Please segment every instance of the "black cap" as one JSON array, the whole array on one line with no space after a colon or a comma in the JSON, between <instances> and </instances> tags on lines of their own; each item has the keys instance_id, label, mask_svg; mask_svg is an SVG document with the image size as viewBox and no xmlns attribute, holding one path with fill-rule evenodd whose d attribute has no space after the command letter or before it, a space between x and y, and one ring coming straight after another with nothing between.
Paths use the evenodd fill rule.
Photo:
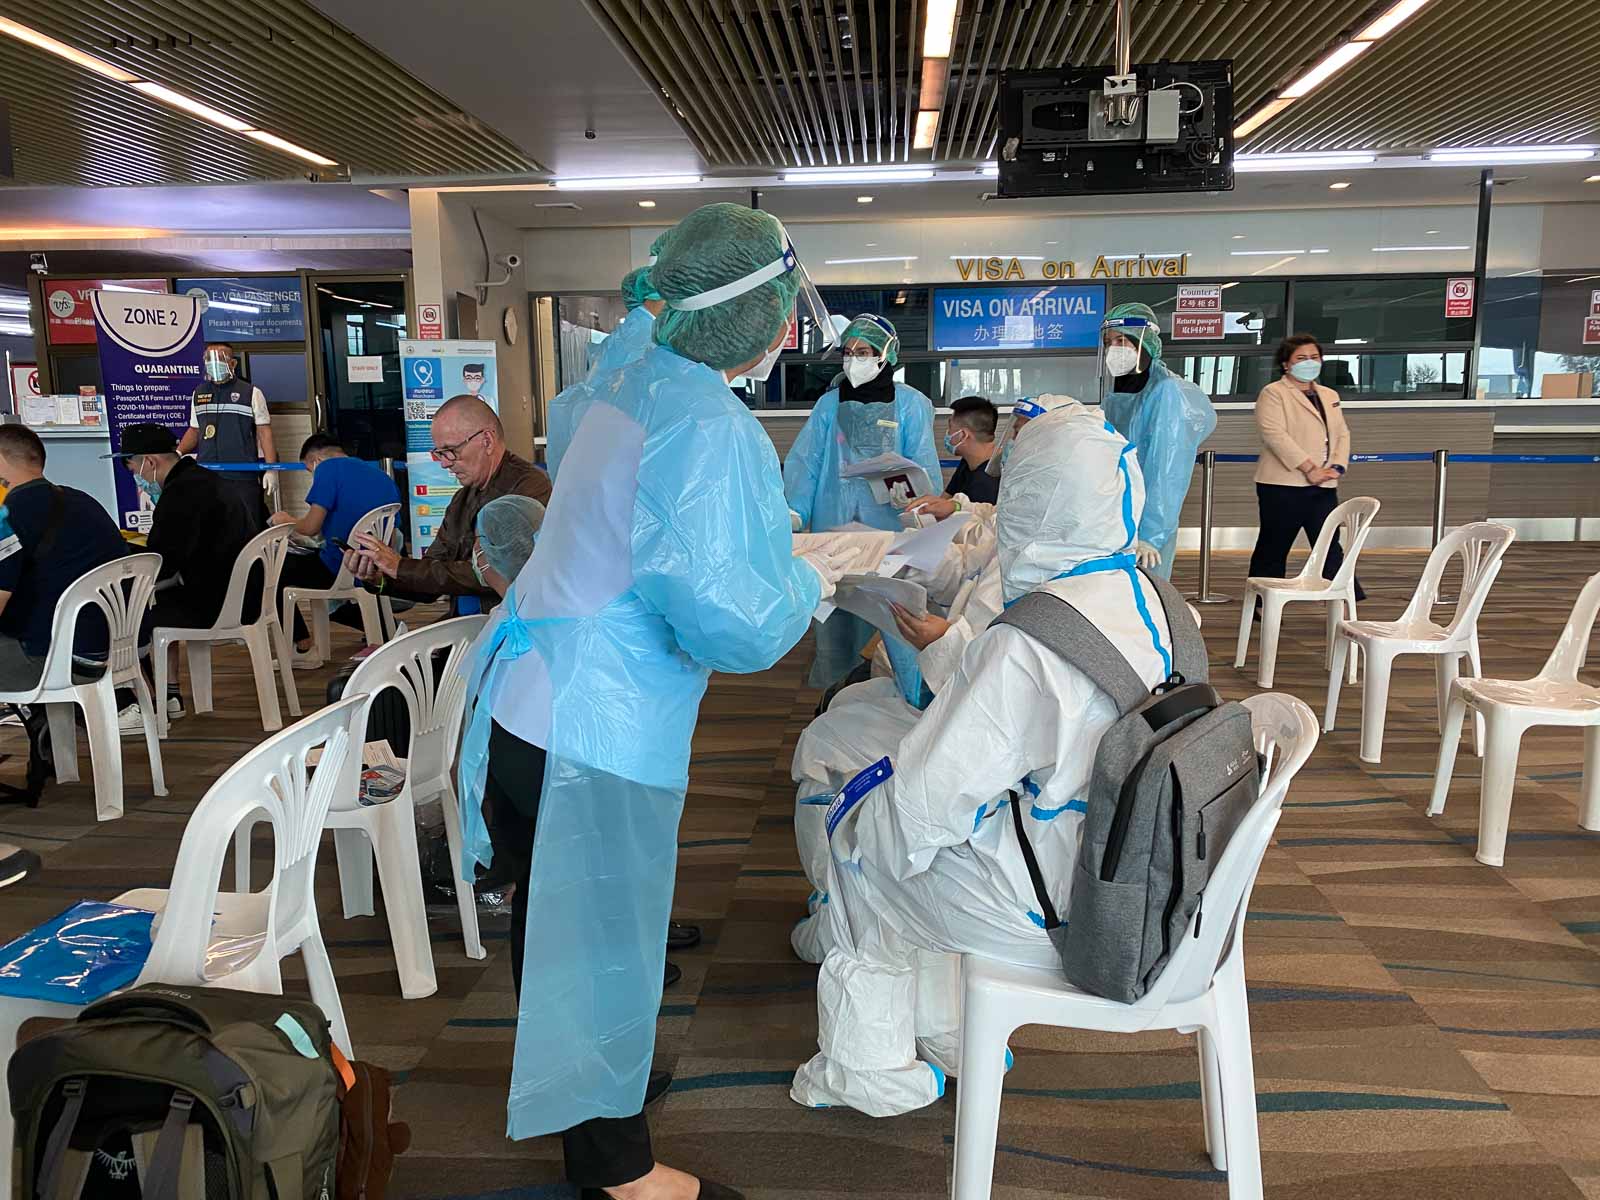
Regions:
<instances>
[{"instance_id":1,"label":"black cap","mask_svg":"<svg viewBox=\"0 0 1600 1200\"><path fill-rule=\"evenodd\" d=\"M114 453L105 457L125 458L136 455L177 453L177 439L170 427L157 423L141 423L127 426L121 432L120 449Z\"/></svg>"}]
</instances>

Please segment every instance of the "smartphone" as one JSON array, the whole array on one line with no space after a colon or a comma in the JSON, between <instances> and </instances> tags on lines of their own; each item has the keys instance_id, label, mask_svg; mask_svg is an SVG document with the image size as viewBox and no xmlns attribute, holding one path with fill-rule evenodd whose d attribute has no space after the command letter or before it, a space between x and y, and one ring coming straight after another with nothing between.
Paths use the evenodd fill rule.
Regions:
<instances>
[{"instance_id":1,"label":"smartphone","mask_svg":"<svg viewBox=\"0 0 1600 1200\"><path fill-rule=\"evenodd\" d=\"M328 540L336 547L342 551L347 552L355 551L359 552L361 548L352 545L344 539L335 537Z\"/></svg>"}]
</instances>

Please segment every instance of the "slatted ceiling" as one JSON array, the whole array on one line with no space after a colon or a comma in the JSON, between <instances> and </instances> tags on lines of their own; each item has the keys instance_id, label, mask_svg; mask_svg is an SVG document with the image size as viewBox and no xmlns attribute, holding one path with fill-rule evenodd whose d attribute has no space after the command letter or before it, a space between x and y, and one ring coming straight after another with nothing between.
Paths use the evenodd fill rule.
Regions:
<instances>
[{"instance_id":1,"label":"slatted ceiling","mask_svg":"<svg viewBox=\"0 0 1600 1200\"><path fill-rule=\"evenodd\" d=\"M356 170L397 175L528 173L541 168L518 148L300 0L257 0L235 6L192 0L0 0L0 13L139 76L153 80ZM12 105L17 184L139 184L241 181L302 176L311 167L302 160L178 112L121 85L8 37L0 36L0 93Z\"/></svg>"},{"instance_id":2,"label":"slatted ceiling","mask_svg":"<svg viewBox=\"0 0 1600 1200\"><path fill-rule=\"evenodd\" d=\"M921 76L925 0L586 0L592 11L615 26L685 122L712 168L839 165L993 159L998 136L997 76L1005 68L1104 64L1113 61L1115 0L960 0L942 116L933 152L911 149ZM1600 140L1600 0L1436 0L1321 88L1264 126L1241 150L1297 151ZM1388 7L1384 0L1133 0L1135 61L1233 59L1235 111L1241 118Z\"/></svg>"}]
</instances>

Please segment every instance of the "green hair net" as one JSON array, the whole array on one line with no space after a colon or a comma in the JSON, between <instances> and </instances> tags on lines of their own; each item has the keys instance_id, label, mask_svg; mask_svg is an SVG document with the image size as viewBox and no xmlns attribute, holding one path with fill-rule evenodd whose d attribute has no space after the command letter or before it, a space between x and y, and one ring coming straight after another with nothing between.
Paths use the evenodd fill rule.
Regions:
<instances>
[{"instance_id":1,"label":"green hair net","mask_svg":"<svg viewBox=\"0 0 1600 1200\"><path fill-rule=\"evenodd\" d=\"M1143 346L1152 361L1160 359L1162 354L1162 344L1159 321L1153 309L1145 303L1128 301L1115 306L1106 314L1105 322L1121 318L1142 318L1148 322L1148 328L1144 331Z\"/></svg>"},{"instance_id":2,"label":"green hair net","mask_svg":"<svg viewBox=\"0 0 1600 1200\"><path fill-rule=\"evenodd\" d=\"M672 231L670 229L658 235L652 244L649 250L649 255L651 259L656 259L663 251L670 237Z\"/></svg>"},{"instance_id":3,"label":"green hair net","mask_svg":"<svg viewBox=\"0 0 1600 1200\"><path fill-rule=\"evenodd\" d=\"M772 215L733 203L718 203L701 207L674 227L651 272L651 281L668 305L655 321L654 341L687 358L726 372L760 358L789 322L801 281L799 271L790 270L711 307L682 311L673 305L736 281L781 259L787 248L780 223Z\"/></svg>"},{"instance_id":4,"label":"green hair net","mask_svg":"<svg viewBox=\"0 0 1600 1200\"><path fill-rule=\"evenodd\" d=\"M636 268L625 275L621 283L621 291L627 309L630 313L648 300L660 301L661 297L652 284L649 266Z\"/></svg>"},{"instance_id":5,"label":"green hair net","mask_svg":"<svg viewBox=\"0 0 1600 1200\"><path fill-rule=\"evenodd\" d=\"M480 509L474 524L487 564L507 581L515 580L533 551L536 535L542 525L545 509L541 503L528 497L512 494L491 500Z\"/></svg>"},{"instance_id":6,"label":"green hair net","mask_svg":"<svg viewBox=\"0 0 1600 1200\"><path fill-rule=\"evenodd\" d=\"M862 314L853 319L842 332L840 339L841 344L853 339L863 341L882 354L887 349L887 364L892 366L898 363L899 338L894 327L886 318L870 314Z\"/></svg>"}]
</instances>

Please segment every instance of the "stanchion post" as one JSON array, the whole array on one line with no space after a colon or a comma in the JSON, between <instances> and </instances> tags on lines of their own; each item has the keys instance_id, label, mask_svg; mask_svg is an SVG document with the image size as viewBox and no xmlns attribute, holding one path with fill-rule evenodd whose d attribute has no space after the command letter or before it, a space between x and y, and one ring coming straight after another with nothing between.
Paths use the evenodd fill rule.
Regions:
<instances>
[{"instance_id":1,"label":"stanchion post","mask_svg":"<svg viewBox=\"0 0 1600 1200\"><path fill-rule=\"evenodd\" d=\"M380 469L388 476L392 479L394 478L394 461L393 457L381 457L379 461Z\"/></svg>"},{"instance_id":2,"label":"stanchion post","mask_svg":"<svg viewBox=\"0 0 1600 1200\"><path fill-rule=\"evenodd\" d=\"M1432 545L1436 547L1443 540L1445 529L1446 484L1449 455L1448 449L1436 449L1433 453L1435 474L1433 498L1433 512Z\"/></svg>"},{"instance_id":3,"label":"stanchion post","mask_svg":"<svg viewBox=\"0 0 1600 1200\"><path fill-rule=\"evenodd\" d=\"M1206 449L1201 455L1202 486L1200 547L1198 592L1191 597L1199 605L1213 605L1227 603L1230 598L1224 595L1212 593L1210 589L1214 508L1216 451Z\"/></svg>"}]
</instances>

